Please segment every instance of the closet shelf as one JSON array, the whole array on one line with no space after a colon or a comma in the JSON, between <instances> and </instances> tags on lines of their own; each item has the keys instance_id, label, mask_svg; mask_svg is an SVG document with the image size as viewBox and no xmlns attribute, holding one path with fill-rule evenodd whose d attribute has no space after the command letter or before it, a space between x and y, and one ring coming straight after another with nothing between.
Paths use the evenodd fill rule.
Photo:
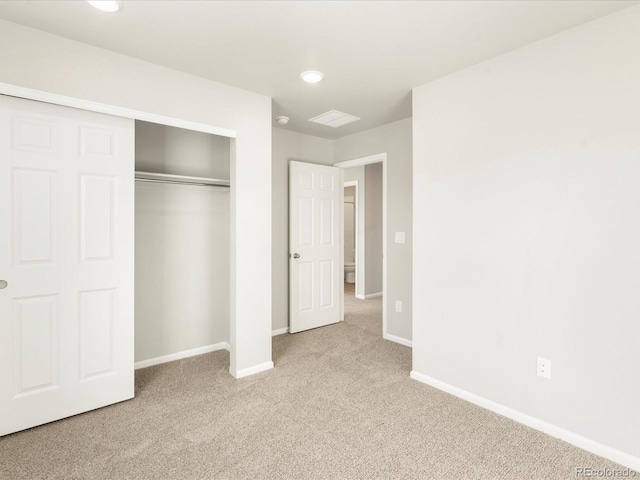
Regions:
<instances>
[{"instance_id":1,"label":"closet shelf","mask_svg":"<svg viewBox=\"0 0 640 480\"><path fill-rule=\"evenodd\" d=\"M149 172L135 171L135 181L158 183L165 183L189 185L207 186L230 187L230 181L228 180L203 177L186 176L180 175L166 174Z\"/></svg>"}]
</instances>

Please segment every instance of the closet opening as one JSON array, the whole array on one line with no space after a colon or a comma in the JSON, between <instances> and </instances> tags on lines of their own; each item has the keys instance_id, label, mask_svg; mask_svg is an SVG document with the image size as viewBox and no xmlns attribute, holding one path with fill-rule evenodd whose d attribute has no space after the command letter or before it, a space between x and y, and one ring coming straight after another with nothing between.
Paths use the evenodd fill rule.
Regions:
<instances>
[{"instance_id":1,"label":"closet opening","mask_svg":"<svg viewBox=\"0 0 640 480\"><path fill-rule=\"evenodd\" d=\"M231 138L136 120L135 131L135 365L137 369L213 351L229 348L230 300L230 176Z\"/></svg>"}]
</instances>

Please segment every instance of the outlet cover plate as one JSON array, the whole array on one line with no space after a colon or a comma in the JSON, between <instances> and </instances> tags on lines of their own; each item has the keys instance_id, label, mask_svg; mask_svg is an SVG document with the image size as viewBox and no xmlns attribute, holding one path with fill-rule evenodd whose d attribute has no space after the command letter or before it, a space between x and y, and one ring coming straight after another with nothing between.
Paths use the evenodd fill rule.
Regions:
<instances>
[{"instance_id":1,"label":"outlet cover plate","mask_svg":"<svg viewBox=\"0 0 640 480\"><path fill-rule=\"evenodd\" d=\"M537 357L537 375L547 379L551 379L551 361L547 359L541 357Z\"/></svg>"}]
</instances>

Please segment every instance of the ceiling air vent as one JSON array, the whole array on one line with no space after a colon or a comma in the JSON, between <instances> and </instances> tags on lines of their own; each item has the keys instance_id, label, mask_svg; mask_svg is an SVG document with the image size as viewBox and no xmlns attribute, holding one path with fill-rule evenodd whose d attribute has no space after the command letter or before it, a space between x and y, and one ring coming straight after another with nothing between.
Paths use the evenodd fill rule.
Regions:
<instances>
[{"instance_id":1,"label":"ceiling air vent","mask_svg":"<svg viewBox=\"0 0 640 480\"><path fill-rule=\"evenodd\" d=\"M360 118L341 112L334 110L332 110L325 113L315 117L308 121L324 125L336 128L360 120Z\"/></svg>"}]
</instances>

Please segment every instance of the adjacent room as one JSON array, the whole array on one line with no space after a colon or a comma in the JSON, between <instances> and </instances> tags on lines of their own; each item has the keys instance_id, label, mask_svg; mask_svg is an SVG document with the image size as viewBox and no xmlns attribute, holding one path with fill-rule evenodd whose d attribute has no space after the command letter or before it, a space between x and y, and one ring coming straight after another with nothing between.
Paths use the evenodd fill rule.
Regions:
<instances>
[{"instance_id":1,"label":"adjacent room","mask_svg":"<svg viewBox=\"0 0 640 480\"><path fill-rule=\"evenodd\" d=\"M0 479L399 479L630 478L640 475L640 299L640 89L640 0L358 1L7 0L0 3Z\"/></svg>"}]
</instances>

